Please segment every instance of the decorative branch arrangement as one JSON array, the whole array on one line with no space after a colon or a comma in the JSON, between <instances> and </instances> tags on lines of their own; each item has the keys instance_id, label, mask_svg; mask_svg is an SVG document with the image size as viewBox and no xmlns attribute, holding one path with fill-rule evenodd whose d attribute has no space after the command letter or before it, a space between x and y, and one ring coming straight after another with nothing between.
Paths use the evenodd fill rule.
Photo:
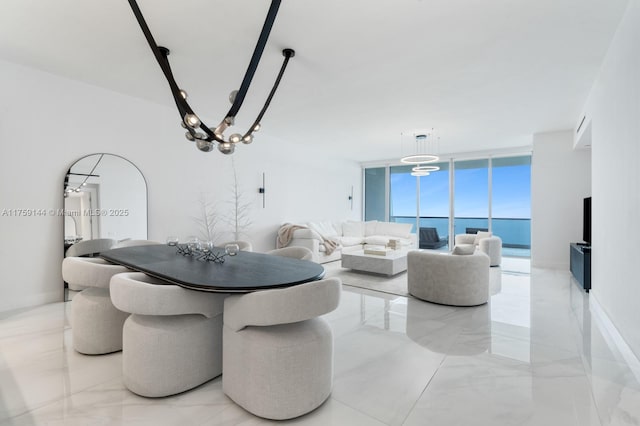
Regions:
<instances>
[{"instance_id":1,"label":"decorative branch arrangement","mask_svg":"<svg viewBox=\"0 0 640 426\"><path fill-rule=\"evenodd\" d=\"M232 159L233 179L234 179L232 188L232 198L231 202L232 208L230 212L225 219L225 222L232 226L234 239L239 240L242 235L247 233L245 232L252 224L250 213L251 203L245 199L245 195L241 190L238 180L234 157Z\"/></svg>"},{"instance_id":2,"label":"decorative branch arrangement","mask_svg":"<svg viewBox=\"0 0 640 426\"><path fill-rule=\"evenodd\" d=\"M200 193L199 201L201 210L201 216L198 218L194 218L199 227L199 231L202 241L215 241L218 234L217 229L221 219L218 213L216 204L208 200L204 193Z\"/></svg>"},{"instance_id":3,"label":"decorative branch arrangement","mask_svg":"<svg viewBox=\"0 0 640 426\"><path fill-rule=\"evenodd\" d=\"M225 259L225 256L235 256L239 253L239 248L237 244L229 244L226 246L224 251L214 251L211 242L202 244L199 242L190 243L184 244L178 244L176 253L183 256L189 256L194 258L199 261L211 261L217 263L224 263Z\"/></svg>"}]
</instances>

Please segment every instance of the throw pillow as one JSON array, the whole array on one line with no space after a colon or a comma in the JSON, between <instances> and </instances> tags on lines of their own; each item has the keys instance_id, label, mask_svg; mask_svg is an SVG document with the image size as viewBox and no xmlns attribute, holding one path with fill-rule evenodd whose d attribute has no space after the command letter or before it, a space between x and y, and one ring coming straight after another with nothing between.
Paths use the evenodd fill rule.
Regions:
<instances>
[{"instance_id":1,"label":"throw pillow","mask_svg":"<svg viewBox=\"0 0 640 426\"><path fill-rule=\"evenodd\" d=\"M413 227L413 224L399 223L398 223L394 225L395 232L391 235L396 236L403 238L410 238L411 236L411 231Z\"/></svg>"},{"instance_id":2,"label":"throw pillow","mask_svg":"<svg viewBox=\"0 0 640 426\"><path fill-rule=\"evenodd\" d=\"M474 244L477 245L479 244L480 239L488 238L492 236L492 232L478 231L475 238Z\"/></svg>"},{"instance_id":3,"label":"throw pillow","mask_svg":"<svg viewBox=\"0 0 640 426\"><path fill-rule=\"evenodd\" d=\"M461 245L456 245L453 250L452 253L454 255L470 255L474 254L475 250L475 246L470 244L465 244Z\"/></svg>"}]
</instances>

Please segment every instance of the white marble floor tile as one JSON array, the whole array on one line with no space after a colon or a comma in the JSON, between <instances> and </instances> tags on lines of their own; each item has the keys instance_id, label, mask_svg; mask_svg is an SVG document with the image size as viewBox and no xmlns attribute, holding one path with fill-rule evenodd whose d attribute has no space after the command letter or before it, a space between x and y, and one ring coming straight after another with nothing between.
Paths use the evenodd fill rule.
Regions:
<instances>
[{"instance_id":1,"label":"white marble floor tile","mask_svg":"<svg viewBox=\"0 0 640 426\"><path fill-rule=\"evenodd\" d=\"M255 425L280 423L314 425L492 425L597 426L640 425L640 372L634 370L636 363L629 364L591 315L589 295L577 287L567 271L529 269L526 261L520 259L491 270L491 301L486 305L470 308L437 305L420 300L345 286L339 309L325 316L333 328L335 357L334 391L325 404L307 415L284 422L273 422L250 415L223 394L219 378L181 395L154 399L139 397L123 387L121 375L121 354L86 356L73 352L69 324L70 303L59 303L0 314L0 425Z\"/></svg>"},{"instance_id":2,"label":"white marble floor tile","mask_svg":"<svg viewBox=\"0 0 640 426\"><path fill-rule=\"evenodd\" d=\"M11 420L11 424L17 426L37 424L91 425L200 425L235 404L221 392L221 379L217 378L189 392L165 398L146 398L133 394L124 387L120 378L73 394L66 398Z\"/></svg>"},{"instance_id":3,"label":"white marble floor tile","mask_svg":"<svg viewBox=\"0 0 640 426\"><path fill-rule=\"evenodd\" d=\"M580 371L580 361L552 363L548 365L546 361L528 363L486 353L478 356L448 356L404 423L408 425L436 424L441 425L576 425L600 425L594 401L591 396L589 382ZM544 348L545 356L549 356L549 348Z\"/></svg>"},{"instance_id":4,"label":"white marble floor tile","mask_svg":"<svg viewBox=\"0 0 640 426\"><path fill-rule=\"evenodd\" d=\"M383 297L372 297L366 295L376 292L354 288L350 288L343 291L338 309L324 316L331 324L333 331L334 337L338 337L346 333L353 331L362 325L383 314L388 307L390 302L399 297L391 295L378 293Z\"/></svg>"},{"instance_id":5,"label":"white marble floor tile","mask_svg":"<svg viewBox=\"0 0 640 426\"><path fill-rule=\"evenodd\" d=\"M220 413L213 416L202 424L203 426L207 425L216 426L241 426L282 424L293 425L326 426L384 426L385 424L350 407L330 397L325 403L315 410L303 416L285 421L272 421L254 416L235 405L230 406Z\"/></svg>"},{"instance_id":6,"label":"white marble floor tile","mask_svg":"<svg viewBox=\"0 0 640 426\"><path fill-rule=\"evenodd\" d=\"M366 325L350 334L342 336L336 340L335 371L333 398L388 425L400 425L444 358L444 354L434 353L415 343L404 334L375 327Z\"/></svg>"},{"instance_id":7,"label":"white marble floor tile","mask_svg":"<svg viewBox=\"0 0 640 426\"><path fill-rule=\"evenodd\" d=\"M9 364L4 368L0 368L0 389L2 396L2 402L0 406L0 421L4 418L15 416L69 396L74 393L121 376L121 353L96 356L86 356L77 353L70 348L60 348L41 352L36 351L33 356L27 357L22 361Z\"/></svg>"}]
</instances>

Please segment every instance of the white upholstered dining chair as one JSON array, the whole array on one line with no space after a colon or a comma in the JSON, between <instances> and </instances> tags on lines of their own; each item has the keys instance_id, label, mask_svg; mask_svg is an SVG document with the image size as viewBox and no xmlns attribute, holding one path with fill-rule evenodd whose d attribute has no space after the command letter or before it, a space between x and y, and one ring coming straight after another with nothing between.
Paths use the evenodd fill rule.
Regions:
<instances>
[{"instance_id":1,"label":"white upholstered dining chair","mask_svg":"<svg viewBox=\"0 0 640 426\"><path fill-rule=\"evenodd\" d=\"M338 306L341 292L341 281L335 277L280 289L258 291L242 295L234 295L226 298L224 306L223 349L223 392L236 403L254 415L275 420L294 418L312 411L323 403L331 392L333 380L333 334L328 322L319 316L332 311Z\"/></svg>"},{"instance_id":2,"label":"white upholstered dining chair","mask_svg":"<svg viewBox=\"0 0 640 426\"><path fill-rule=\"evenodd\" d=\"M313 254L311 250L305 247L295 246L291 246L282 248L271 250L265 253L267 254L280 256L294 258L302 260L312 260Z\"/></svg>"},{"instance_id":3,"label":"white upholstered dining chair","mask_svg":"<svg viewBox=\"0 0 640 426\"><path fill-rule=\"evenodd\" d=\"M222 374L222 316L225 294L189 290L148 276L138 271L115 275L111 281L111 297L114 304L120 310L131 313L124 325L123 336L123 378L125 386L134 393L147 397L162 397L186 391Z\"/></svg>"},{"instance_id":4,"label":"white upholstered dining chair","mask_svg":"<svg viewBox=\"0 0 640 426\"><path fill-rule=\"evenodd\" d=\"M71 300L71 319L73 348L80 353L93 355L114 352L122 349L122 328L128 314L115 308L110 299L109 283L113 275L129 271L126 267L112 264L100 258L66 257L62 263L62 275L71 290L81 291Z\"/></svg>"},{"instance_id":5,"label":"white upholstered dining chair","mask_svg":"<svg viewBox=\"0 0 640 426\"><path fill-rule=\"evenodd\" d=\"M103 251L109 250L116 244L116 240L112 239L108 239L97 239L80 241L72 245L67 249L65 253L65 257L93 256Z\"/></svg>"}]
</instances>

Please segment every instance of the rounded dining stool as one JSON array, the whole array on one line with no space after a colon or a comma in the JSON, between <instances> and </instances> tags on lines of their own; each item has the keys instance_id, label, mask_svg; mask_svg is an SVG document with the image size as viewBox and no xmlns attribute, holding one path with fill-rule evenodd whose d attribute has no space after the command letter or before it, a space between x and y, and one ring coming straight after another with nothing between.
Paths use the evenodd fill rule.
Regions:
<instances>
[{"instance_id":1,"label":"rounded dining stool","mask_svg":"<svg viewBox=\"0 0 640 426\"><path fill-rule=\"evenodd\" d=\"M332 311L338 306L341 292L341 281L335 277L280 289L258 291L243 295L234 295L226 298L224 306L223 349L223 368L222 383L224 393L240 406L252 414L269 419L280 420L298 417L319 407L330 395L333 382L333 337L331 328L327 321L319 316Z\"/></svg>"},{"instance_id":2,"label":"rounded dining stool","mask_svg":"<svg viewBox=\"0 0 640 426\"><path fill-rule=\"evenodd\" d=\"M111 281L111 298L116 307L131 314L125 322L123 332L123 378L125 386L134 393L147 397L162 397L186 391L210 380L222 373L222 316L225 294L202 292L183 288L136 272L115 275Z\"/></svg>"},{"instance_id":3,"label":"rounded dining stool","mask_svg":"<svg viewBox=\"0 0 640 426\"><path fill-rule=\"evenodd\" d=\"M267 254L280 256L294 258L302 260L312 260L313 254L311 250L305 247L293 246L277 249L271 250L265 253Z\"/></svg>"},{"instance_id":4,"label":"rounded dining stool","mask_svg":"<svg viewBox=\"0 0 640 426\"><path fill-rule=\"evenodd\" d=\"M110 297L109 284L112 276L129 270L126 267L112 264L100 258L66 257L62 263L62 275L71 290L81 291L71 300L71 319L73 347L77 352L90 355L105 354L122 350L122 329L128 314L117 309L112 303Z\"/></svg>"}]
</instances>

